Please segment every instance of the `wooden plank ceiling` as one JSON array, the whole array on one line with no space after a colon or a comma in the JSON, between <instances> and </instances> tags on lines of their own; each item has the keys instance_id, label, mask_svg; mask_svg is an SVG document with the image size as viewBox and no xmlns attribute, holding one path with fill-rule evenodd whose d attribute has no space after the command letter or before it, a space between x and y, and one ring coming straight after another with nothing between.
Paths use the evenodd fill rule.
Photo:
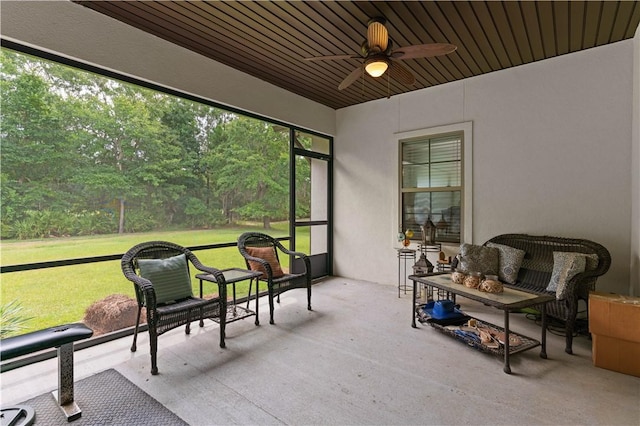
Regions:
<instances>
[{"instance_id":1,"label":"wooden plank ceiling","mask_svg":"<svg viewBox=\"0 0 640 426\"><path fill-rule=\"evenodd\" d=\"M397 94L441 84L632 38L640 21L640 2L632 1L330 1L74 1L84 6L297 94L336 109ZM446 56L403 60L402 64L414 74L417 83L409 87L384 76L376 79L366 76L344 90L338 90L338 85L354 69L362 65L360 58L325 61L305 61L307 57L358 53L367 32L367 22L374 17L386 17L389 37L395 47L431 43L452 43L458 50Z\"/></svg>"}]
</instances>

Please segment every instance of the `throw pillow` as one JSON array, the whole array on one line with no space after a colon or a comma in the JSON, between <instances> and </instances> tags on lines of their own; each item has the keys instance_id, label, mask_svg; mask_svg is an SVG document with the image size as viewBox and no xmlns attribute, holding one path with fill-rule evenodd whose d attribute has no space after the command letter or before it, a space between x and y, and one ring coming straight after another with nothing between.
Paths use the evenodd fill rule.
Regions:
<instances>
[{"instance_id":1,"label":"throw pillow","mask_svg":"<svg viewBox=\"0 0 640 426\"><path fill-rule=\"evenodd\" d=\"M551 292L556 291L556 300L563 300L566 298L567 284L575 275L584 271L586 266L586 255L583 253L567 252L553 252L554 264L551 279L546 289L546 290Z\"/></svg>"},{"instance_id":2,"label":"throw pillow","mask_svg":"<svg viewBox=\"0 0 640 426\"><path fill-rule=\"evenodd\" d=\"M590 271L594 270L598 267L599 259L597 255L595 254L584 254L586 262L585 271Z\"/></svg>"},{"instance_id":3,"label":"throw pillow","mask_svg":"<svg viewBox=\"0 0 640 426\"><path fill-rule=\"evenodd\" d=\"M140 275L150 281L153 285L155 291L157 303L165 303L193 296L190 277L185 253L173 257L162 259L138 259L138 266L140 270Z\"/></svg>"},{"instance_id":4,"label":"throw pillow","mask_svg":"<svg viewBox=\"0 0 640 426\"><path fill-rule=\"evenodd\" d=\"M266 260L271 267L272 274L272 278L282 277L284 273L278 261L274 247L247 247L246 249L249 255ZM263 273L262 278L267 278L267 274L266 270L262 264L258 262L249 260L250 270L259 271Z\"/></svg>"},{"instance_id":5,"label":"throw pillow","mask_svg":"<svg viewBox=\"0 0 640 426\"><path fill-rule=\"evenodd\" d=\"M486 246L498 249L499 253L499 268L498 275L501 280L508 283L513 284L516 282L519 270L521 266L525 255L525 251L505 245L488 242Z\"/></svg>"},{"instance_id":6,"label":"throw pillow","mask_svg":"<svg viewBox=\"0 0 640 426\"><path fill-rule=\"evenodd\" d=\"M498 275L499 263L499 252L497 248L474 245L465 243L460 246L460 259L458 267L461 270L466 273L473 272L479 272L485 275Z\"/></svg>"}]
</instances>

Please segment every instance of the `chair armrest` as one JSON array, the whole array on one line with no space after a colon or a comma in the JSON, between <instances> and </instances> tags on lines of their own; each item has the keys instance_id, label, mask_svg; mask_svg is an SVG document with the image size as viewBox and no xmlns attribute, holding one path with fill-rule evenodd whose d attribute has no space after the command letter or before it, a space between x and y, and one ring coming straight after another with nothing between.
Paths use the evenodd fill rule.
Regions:
<instances>
[{"instance_id":1,"label":"chair armrest","mask_svg":"<svg viewBox=\"0 0 640 426\"><path fill-rule=\"evenodd\" d=\"M123 267L123 271L126 278L134 284L136 288L136 294L141 295L144 299L144 305L152 309L156 309L156 304L155 291L152 282L149 280L136 274L134 271L127 267L128 268ZM141 302L139 299L138 301L139 305Z\"/></svg>"},{"instance_id":2,"label":"chair armrest","mask_svg":"<svg viewBox=\"0 0 640 426\"><path fill-rule=\"evenodd\" d=\"M257 257L252 256L250 255L245 251L241 250L242 255L248 263L249 261L254 262L261 264L267 273L267 275L271 280L273 277L273 272L271 266L267 260Z\"/></svg>"},{"instance_id":3,"label":"chair armrest","mask_svg":"<svg viewBox=\"0 0 640 426\"><path fill-rule=\"evenodd\" d=\"M194 262L192 259L192 263L197 270L210 274L214 276L218 285L218 299L226 301L227 297L226 281L224 276L222 272L216 268L211 267L204 265L193 255L192 255L195 260Z\"/></svg>"},{"instance_id":4,"label":"chair armrest","mask_svg":"<svg viewBox=\"0 0 640 426\"><path fill-rule=\"evenodd\" d=\"M278 249L284 253L291 256L298 257L304 260L304 259L308 259L308 256L304 253L302 252L292 251L283 246L278 240L275 240L275 244Z\"/></svg>"},{"instance_id":5,"label":"chair armrest","mask_svg":"<svg viewBox=\"0 0 640 426\"><path fill-rule=\"evenodd\" d=\"M586 295L590 290L594 290L596 280L601 274L594 271L585 271L587 272L578 273L567 282L567 289L566 294L576 299L580 297L580 295Z\"/></svg>"},{"instance_id":6,"label":"chair armrest","mask_svg":"<svg viewBox=\"0 0 640 426\"><path fill-rule=\"evenodd\" d=\"M198 270L212 275L216 278L216 282L220 284L226 288L226 281L223 274L219 269L202 264L200 261L190 250L186 250L185 253L187 257L194 267Z\"/></svg>"},{"instance_id":7,"label":"chair armrest","mask_svg":"<svg viewBox=\"0 0 640 426\"><path fill-rule=\"evenodd\" d=\"M288 255L296 257L302 259L304 263L305 267L305 273L309 273L311 269L309 256L304 253L295 251L292 251L283 246L280 242L276 240L275 243L279 250Z\"/></svg>"}]
</instances>

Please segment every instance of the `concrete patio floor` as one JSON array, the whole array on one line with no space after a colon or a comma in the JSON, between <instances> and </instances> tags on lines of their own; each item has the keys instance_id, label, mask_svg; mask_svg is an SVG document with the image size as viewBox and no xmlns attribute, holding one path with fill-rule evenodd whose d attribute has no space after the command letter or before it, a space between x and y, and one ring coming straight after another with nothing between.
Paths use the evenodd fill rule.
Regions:
<instances>
[{"instance_id":1,"label":"concrete patio floor","mask_svg":"<svg viewBox=\"0 0 640 426\"><path fill-rule=\"evenodd\" d=\"M574 356L564 353L564 337L548 334L547 360L540 359L538 347L512 357L512 375L503 374L501 358L478 352L428 326L411 327L411 293L398 298L396 287L336 277L314 284L312 301L313 311L306 311L305 290L293 290L284 294L275 314L276 325L269 325L267 297L260 299L260 326L255 327L252 317L227 325L227 349L218 347L218 325L210 321L201 329L194 323L191 335L185 336L182 328L159 337L158 376L151 376L147 333L140 335L137 353L129 352L131 337L75 352L75 376L78 380L109 368L114 368L191 425L264 424L308 425L313 424L467 424L640 425L640 378L593 367L591 359L591 341L583 335L574 339ZM57 388L57 361L53 359L1 374L2 405L16 403ZM461 309L470 314L498 324L502 324L502 312L472 301L460 299ZM511 320L511 329L539 339L541 328L521 314L513 314Z\"/></svg>"}]
</instances>

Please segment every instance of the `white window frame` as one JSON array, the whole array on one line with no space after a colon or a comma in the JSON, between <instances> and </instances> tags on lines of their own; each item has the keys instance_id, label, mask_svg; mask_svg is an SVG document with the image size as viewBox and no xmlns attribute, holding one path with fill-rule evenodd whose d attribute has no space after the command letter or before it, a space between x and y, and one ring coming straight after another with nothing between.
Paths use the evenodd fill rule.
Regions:
<instances>
[{"instance_id":1,"label":"white window frame","mask_svg":"<svg viewBox=\"0 0 640 426\"><path fill-rule=\"evenodd\" d=\"M393 235L394 245L397 245L397 235L399 227L402 222L401 214L402 192L402 158L401 147L403 142L418 139L429 139L452 133L462 133L462 179L461 184L462 188L461 205L461 239L460 244L465 243L472 243L473 239L472 225L473 211L472 205L473 195L472 169L473 149L473 141L472 122L468 121L447 125L427 128L395 133L394 136L396 140L398 157L396 162L398 179L395 183L398 196L396 197L395 216L391 234Z\"/></svg>"}]
</instances>

